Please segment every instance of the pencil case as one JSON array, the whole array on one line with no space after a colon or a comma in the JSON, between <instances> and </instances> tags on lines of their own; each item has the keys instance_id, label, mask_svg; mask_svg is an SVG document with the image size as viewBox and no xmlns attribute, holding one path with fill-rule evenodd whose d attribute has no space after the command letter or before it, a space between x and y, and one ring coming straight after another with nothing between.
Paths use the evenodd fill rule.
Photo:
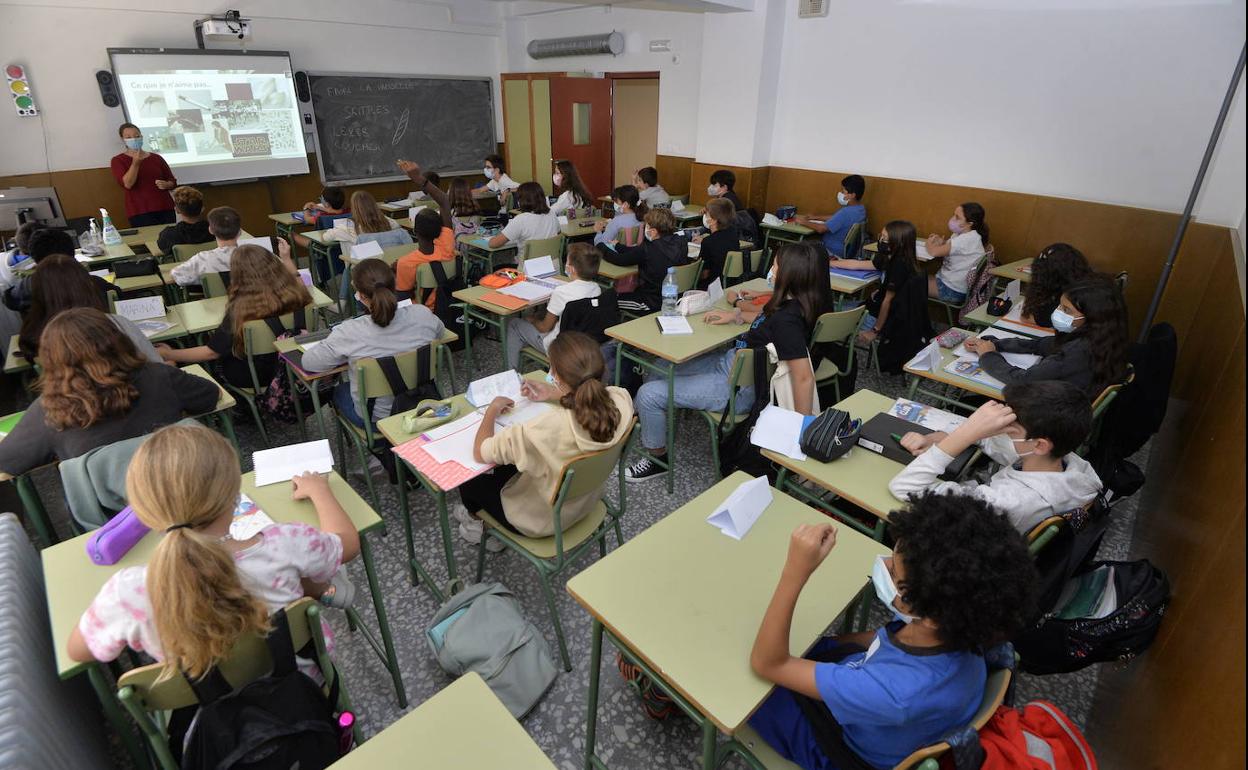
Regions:
<instances>
[{"instance_id":1,"label":"pencil case","mask_svg":"<svg viewBox=\"0 0 1248 770\"><path fill-rule=\"evenodd\" d=\"M404 416L403 426L406 433L415 434L421 434L464 415L466 411L462 402L458 404L451 400L441 400L427 399L420 401L416 408Z\"/></svg>"},{"instance_id":2,"label":"pencil case","mask_svg":"<svg viewBox=\"0 0 1248 770\"><path fill-rule=\"evenodd\" d=\"M141 522L130 505L125 508L101 527L93 532L86 544L86 551L92 562L98 565L111 565L116 563L151 530Z\"/></svg>"}]
</instances>

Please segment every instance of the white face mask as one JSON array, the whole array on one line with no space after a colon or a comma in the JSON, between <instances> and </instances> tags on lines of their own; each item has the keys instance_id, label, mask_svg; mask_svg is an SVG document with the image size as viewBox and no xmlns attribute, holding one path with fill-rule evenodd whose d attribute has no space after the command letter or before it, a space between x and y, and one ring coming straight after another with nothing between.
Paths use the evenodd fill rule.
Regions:
<instances>
[{"instance_id":1,"label":"white face mask","mask_svg":"<svg viewBox=\"0 0 1248 770\"><path fill-rule=\"evenodd\" d=\"M1070 333L1074 328L1074 322L1083 318L1070 315L1058 307L1051 312L1051 321L1052 327L1055 331L1063 333Z\"/></svg>"},{"instance_id":2,"label":"white face mask","mask_svg":"<svg viewBox=\"0 0 1248 770\"><path fill-rule=\"evenodd\" d=\"M365 298L357 291L355 294L355 299L363 306L367 307L367 303L365 302Z\"/></svg>"},{"instance_id":3,"label":"white face mask","mask_svg":"<svg viewBox=\"0 0 1248 770\"><path fill-rule=\"evenodd\" d=\"M709 216L704 214L702 219L703 225L707 230L712 229L712 225L713 219Z\"/></svg>"},{"instance_id":4,"label":"white face mask","mask_svg":"<svg viewBox=\"0 0 1248 770\"><path fill-rule=\"evenodd\" d=\"M708 195L714 197L718 197L722 194L722 190L717 184L712 184L708 186L707 191Z\"/></svg>"},{"instance_id":5,"label":"white face mask","mask_svg":"<svg viewBox=\"0 0 1248 770\"><path fill-rule=\"evenodd\" d=\"M614 212L618 214L623 213L624 209L623 205L619 203L613 203Z\"/></svg>"},{"instance_id":6,"label":"white face mask","mask_svg":"<svg viewBox=\"0 0 1248 770\"><path fill-rule=\"evenodd\" d=\"M563 180L563 176L559 173L555 173L552 178L553 184L556 186L562 186Z\"/></svg>"},{"instance_id":7,"label":"white face mask","mask_svg":"<svg viewBox=\"0 0 1248 770\"><path fill-rule=\"evenodd\" d=\"M837 197L838 203L842 206L846 206L850 204L850 200L846 193L842 191L837 193Z\"/></svg>"},{"instance_id":8,"label":"white face mask","mask_svg":"<svg viewBox=\"0 0 1248 770\"><path fill-rule=\"evenodd\" d=\"M776 269L774 265L769 269L767 276L767 285L769 289L774 289L775 283Z\"/></svg>"},{"instance_id":9,"label":"white face mask","mask_svg":"<svg viewBox=\"0 0 1248 770\"><path fill-rule=\"evenodd\" d=\"M657 232L647 228L644 232L644 236L647 241L654 241L657 237Z\"/></svg>"},{"instance_id":10,"label":"white face mask","mask_svg":"<svg viewBox=\"0 0 1248 770\"><path fill-rule=\"evenodd\" d=\"M483 173L486 178L493 180L494 178L494 169L489 167L483 168Z\"/></svg>"},{"instance_id":11,"label":"white face mask","mask_svg":"<svg viewBox=\"0 0 1248 770\"><path fill-rule=\"evenodd\" d=\"M889 572L883 556L877 556L872 571L872 580L877 596L893 613L896 618L907 624L912 623L916 618L899 611L894 603L898 595L897 589Z\"/></svg>"},{"instance_id":12,"label":"white face mask","mask_svg":"<svg viewBox=\"0 0 1248 770\"><path fill-rule=\"evenodd\" d=\"M1030 456L1035 454L1034 448L1032 451L1024 452L1017 452L1018 457L1021 459L1025 457ZM1010 439L1014 444L1025 443L1033 440L1025 437L1024 439Z\"/></svg>"}]
</instances>

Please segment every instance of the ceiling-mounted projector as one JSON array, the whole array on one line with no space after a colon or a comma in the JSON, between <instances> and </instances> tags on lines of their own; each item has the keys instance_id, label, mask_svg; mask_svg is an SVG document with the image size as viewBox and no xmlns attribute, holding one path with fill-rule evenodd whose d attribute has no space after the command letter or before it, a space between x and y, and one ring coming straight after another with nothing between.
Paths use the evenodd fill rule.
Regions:
<instances>
[{"instance_id":1,"label":"ceiling-mounted projector","mask_svg":"<svg viewBox=\"0 0 1248 770\"><path fill-rule=\"evenodd\" d=\"M527 45L528 56L535 59L605 54L618 55L624 51L624 37L620 32L613 31L605 34L534 40Z\"/></svg>"}]
</instances>

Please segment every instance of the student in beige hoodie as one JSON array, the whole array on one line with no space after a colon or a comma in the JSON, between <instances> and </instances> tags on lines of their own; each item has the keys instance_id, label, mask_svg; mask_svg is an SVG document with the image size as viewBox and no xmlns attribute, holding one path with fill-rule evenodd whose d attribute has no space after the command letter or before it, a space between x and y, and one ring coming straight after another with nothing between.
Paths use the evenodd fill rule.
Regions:
<instances>
[{"instance_id":1,"label":"student in beige hoodie","mask_svg":"<svg viewBox=\"0 0 1248 770\"><path fill-rule=\"evenodd\" d=\"M462 506L455 506L454 515L460 522L460 535L470 542L480 542L482 523L468 512L487 511L500 525L522 536L545 537L554 534L552 499L557 491L563 467L574 458L608 449L621 441L633 426L633 401L626 390L603 384L604 362L598 345L587 335L569 331L554 338L548 352L553 383L525 381L521 394L533 401L553 402L553 408L531 420L495 431L495 419L514 402L504 397L496 398L487 408L475 438L473 455L478 462L495 464L497 468L460 486ZM601 489L563 502L561 523L565 531L580 520L601 497Z\"/></svg>"},{"instance_id":2,"label":"student in beige hoodie","mask_svg":"<svg viewBox=\"0 0 1248 770\"><path fill-rule=\"evenodd\" d=\"M1063 380L1008 384L1004 392L1004 404L992 401L983 405L952 433L935 432L924 436L913 432L903 435L901 444L917 457L889 483L890 492L901 501L927 490L970 495L991 504L1003 513L1018 531L1025 534L1046 518L1088 504L1099 492L1103 483L1088 462L1073 452L1087 437L1092 425L1091 409L1082 390ZM974 443L1002 467L986 483L945 481L938 479L953 459Z\"/></svg>"}]
</instances>

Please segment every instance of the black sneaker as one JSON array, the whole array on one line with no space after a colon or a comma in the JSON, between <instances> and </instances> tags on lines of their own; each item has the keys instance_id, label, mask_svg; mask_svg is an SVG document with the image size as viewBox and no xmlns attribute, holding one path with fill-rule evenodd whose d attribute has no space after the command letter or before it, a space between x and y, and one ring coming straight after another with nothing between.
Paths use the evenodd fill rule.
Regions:
<instances>
[{"instance_id":1,"label":"black sneaker","mask_svg":"<svg viewBox=\"0 0 1248 770\"><path fill-rule=\"evenodd\" d=\"M647 457L640 460L625 470L625 479L629 482L638 482L647 480L665 474L666 470L659 465L650 458Z\"/></svg>"}]
</instances>

